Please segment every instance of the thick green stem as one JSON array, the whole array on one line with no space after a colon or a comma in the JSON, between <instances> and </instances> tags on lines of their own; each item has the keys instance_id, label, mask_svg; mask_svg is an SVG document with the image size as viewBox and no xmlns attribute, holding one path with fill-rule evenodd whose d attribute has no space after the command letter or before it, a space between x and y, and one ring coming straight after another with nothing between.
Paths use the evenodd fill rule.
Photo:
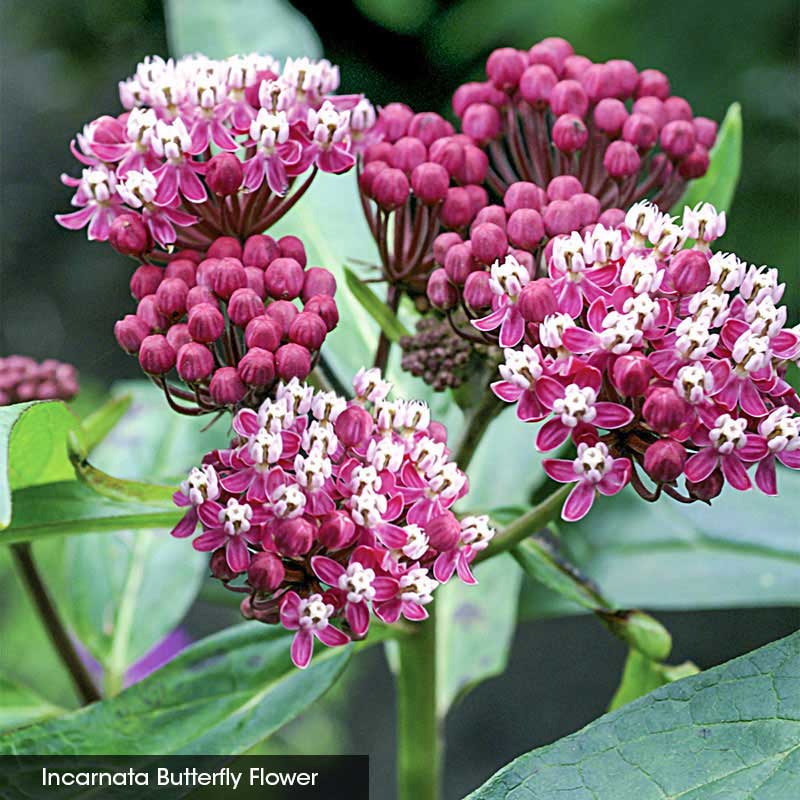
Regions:
<instances>
[{"instance_id":1,"label":"thick green stem","mask_svg":"<svg viewBox=\"0 0 800 800\"><path fill-rule=\"evenodd\" d=\"M437 717L436 666L436 626L432 613L430 619L420 624L414 634L398 640L397 709L398 716L397 745L398 800L438 800L440 787L440 768L442 752L441 725Z\"/></svg>"},{"instance_id":2,"label":"thick green stem","mask_svg":"<svg viewBox=\"0 0 800 800\"><path fill-rule=\"evenodd\" d=\"M479 553L473 563L477 563L509 550L528 536L536 533L558 518L564 501L572 488L572 483L558 488L537 505L508 525L495 536L487 549Z\"/></svg>"},{"instance_id":3,"label":"thick green stem","mask_svg":"<svg viewBox=\"0 0 800 800\"><path fill-rule=\"evenodd\" d=\"M500 400L487 388L484 393L479 404L468 412L465 427L455 451L455 460L461 470L467 469L480 443L490 424L503 408L505 404Z\"/></svg>"},{"instance_id":4,"label":"thick green stem","mask_svg":"<svg viewBox=\"0 0 800 800\"><path fill-rule=\"evenodd\" d=\"M88 704L101 699L99 692L75 648L69 635L60 618L34 560L30 543L12 544L11 551L22 579L35 605L39 616L60 658L67 669L84 704Z\"/></svg>"}]
</instances>

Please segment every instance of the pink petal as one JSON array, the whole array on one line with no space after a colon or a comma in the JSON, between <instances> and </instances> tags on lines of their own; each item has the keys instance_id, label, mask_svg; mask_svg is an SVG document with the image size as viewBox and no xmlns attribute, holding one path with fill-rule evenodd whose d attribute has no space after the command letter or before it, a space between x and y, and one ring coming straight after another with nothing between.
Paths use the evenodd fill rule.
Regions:
<instances>
[{"instance_id":1,"label":"pink petal","mask_svg":"<svg viewBox=\"0 0 800 800\"><path fill-rule=\"evenodd\" d=\"M777 488L775 457L768 457L761 461L758 466L755 475L755 483L765 494L773 496L778 495Z\"/></svg>"},{"instance_id":2,"label":"pink petal","mask_svg":"<svg viewBox=\"0 0 800 800\"><path fill-rule=\"evenodd\" d=\"M753 434L748 434L744 446L736 451L736 455L742 460L746 462L750 462L759 461L767 455L768 451L768 447L766 439L762 436Z\"/></svg>"},{"instance_id":3,"label":"pink petal","mask_svg":"<svg viewBox=\"0 0 800 800\"><path fill-rule=\"evenodd\" d=\"M198 515L201 521L206 527L213 528L219 525L219 514L223 507L218 503L214 501L207 501L198 507Z\"/></svg>"},{"instance_id":4,"label":"pink petal","mask_svg":"<svg viewBox=\"0 0 800 800\"><path fill-rule=\"evenodd\" d=\"M242 536L237 535L230 538L226 548L226 559L229 567L237 573L246 571L250 562L250 554L245 541Z\"/></svg>"},{"instance_id":5,"label":"pink petal","mask_svg":"<svg viewBox=\"0 0 800 800\"><path fill-rule=\"evenodd\" d=\"M342 646L348 643L351 639L344 632L330 624L326 627L321 629L315 629L314 633L318 639L326 645L331 647Z\"/></svg>"},{"instance_id":6,"label":"pink petal","mask_svg":"<svg viewBox=\"0 0 800 800\"><path fill-rule=\"evenodd\" d=\"M463 552L458 555L456 562L457 572L462 582L468 585L476 585L478 582L471 571L469 563L464 553Z\"/></svg>"},{"instance_id":7,"label":"pink petal","mask_svg":"<svg viewBox=\"0 0 800 800\"><path fill-rule=\"evenodd\" d=\"M434 563L433 572L435 579L441 583L447 583L452 576L456 568L456 562L458 554L457 550L453 549L448 551L443 552L438 555Z\"/></svg>"},{"instance_id":8,"label":"pink petal","mask_svg":"<svg viewBox=\"0 0 800 800\"><path fill-rule=\"evenodd\" d=\"M311 565L312 569L319 579L330 586L337 587L341 576L345 574L345 569L342 565L330 558L323 556L314 556L311 560Z\"/></svg>"},{"instance_id":9,"label":"pink petal","mask_svg":"<svg viewBox=\"0 0 800 800\"><path fill-rule=\"evenodd\" d=\"M157 179L158 187L155 200L156 204L166 206L173 202L177 196L178 192L178 173L177 168L170 164L164 164L154 173Z\"/></svg>"},{"instance_id":10,"label":"pink petal","mask_svg":"<svg viewBox=\"0 0 800 800\"><path fill-rule=\"evenodd\" d=\"M262 154L257 154L250 159L244 162L244 184L247 189L254 191L260 187L263 182L265 175L265 160Z\"/></svg>"},{"instance_id":11,"label":"pink petal","mask_svg":"<svg viewBox=\"0 0 800 800\"><path fill-rule=\"evenodd\" d=\"M742 491L750 489L752 485L749 477L741 460L735 455L722 456L720 460L723 474L728 483L735 489Z\"/></svg>"},{"instance_id":12,"label":"pink petal","mask_svg":"<svg viewBox=\"0 0 800 800\"><path fill-rule=\"evenodd\" d=\"M495 395L506 402L512 403L517 402L524 391L522 388L504 380L498 380L489 385Z\"/></svg>"},{"instance_id":13,"label":"pink petal","mask_svg":"<svg viewBox=\"0 0 800 800\"><path fill-rule=\"evenodd\" d=\"M739 401L742 409L751 416L760 417L767 414L767 408L761 396L752 380L746 379L741 382Z\"/></svg>"},{"instance_id":14,"label":"pink petal","mask_svg":"<svg viewBox=\"0 0 800 800\"><path fill-rule=\"evenodd\" d=\"M542 376L536 382L535 387L535 391L538 398L547 408L551 409L557 399L562 399L565 395L565 391L563 385L554 379L547 376Z\"/></svg>"},{"instance_id":15,"label":"pink petal","mask_svg":"<svg viewBox=\"0 0 800 800\"><path fill-rule=\"evenodd\" d=\"M201 552L210 552L217 549L227 542L228 536L220 529L204 532L192 542L192 546L197 550Z\"/></svg>"},{"instance_id":16,"label":"pink petal","mask_svg":"<svg viewBox=\"0 0 800 800\"><path fill-rule=\"evenodd\" d=\"M596 426L608 429L613 429L625 426L633 419L634 415L632 411L626 407L616 403L602 401L593 405L597 412L593 422Z\"/></svg>"},{"instance_id":17,"label":"pink petal","mask_svg":"<svg viewBox=\"0 0 800 800\"><path fill-rule=\"evenodd\" d=\"M800 449L796 450L790 451L784 451L777 454L778 460L787 467L793 469L800 469Z\"/></svg>"},{"instance_id":18,"label":"pink petal","mask_svg":"<svg viewBox=\"0 0 800 800\"><path fill-rule=\"evenodd\" d=\"M731 351L739 337L748 331L748 326L744 321L736 319L730 319L726 321L721 330L720 334L721 342Z\"/></svg>"},{"instance_id":19,"label":"pink petal","mask_svg":"<svg viewBox=\"0 0 800 800\"><path fill-rule=\"evenodd\" d=\"M325 172L337 174L341 173L351 168L355 162L354 156L340 147L335 146L319 153L316 160L320 169Z\"/></svg>"},{"instance_id":20,"label":"pink petal","mask_svg":"<svg viewBox=\"0 0 800 800\"><path fill-rule=\"evenodd\" d=\"M296 667L304 670L310 662L313 651L313 635L308 631L298 630L293 639L291 647L291 658Z\"/></svg>"},{"instance_id":21,"label":"pink petal","mask_svg":"<svg viewBox=\"0 0 800 800\"><path fill-rule=\"evenodd\" d=\"M359 637L363 636L367 633L369 625L369 610L365 601L354 603L348 603L345 610L345 616L353 632Z\"/></svg>"},{"instance_id":22,"label":"pink petal","mask_svg":"<svg viewBox=\"0 0 800 800\"><path fill-rule=\"evenodd\" d=\"M390 524L383 524L378 527L378 535L382 543L387 547L391 549L399 549L406 545L408 541L408 536L402 528L396 525Z\"/></svg>"},{"instance_id":23,"label":"pink petal","mask_svg":"<svg viewBox=\"0 0 800 800\"><path fill-rule=\"evenodd\" d=\"M500 347L514 347L521 341L524 336L525 330L525 322L516 306L508 306L507 313L500 330L499 343Z\"/></svg>"},{"instance_id":24,"label":"pink petal","mask_svg":"<svg viewBox=\"0 0 800 800\"><path fill-rule=\"evenodd\" d=\"M377 576L372 583L372 587L375 591L374 602L385 602L392 599L397 594L398 584L395 579L384 576Z\"/></svg>"},{"instance_id":25,"label":"pink petal","mask_svg":"<svg viewBox=\"0 0 800 800\"><path fill-rule=\"evenodd\" d=\"M731 410L735 408L739 400L740 384L743 382L736 376L731 374L727 382L721 387L719 391L714 394L714 400L722 405L727 409Z\"/></svg>"},{"instance_id":26,"label":"pink petal","mask_svg":"<svg viewBox=\"0 0 800 800\"><path fill-rule=\"evenodd\" d=\"M547 415L549 410L540 402L533 389L528 389L523 392L518 403L516 411L517 416L520 420L525 422L543 420Z\"/></svg>"},{"instance_id":27,"label":"pink petal","mask_svg":"<svg viewBox=\"0 0 800 800\"><path fill-rule=\"evenodd\" d=\"M572 353L583 353L590 352L598 348L599 342L597 335L582 328L576 327L566 329L562 336L563 343Z\"/></svg>"},{"instance_id":28,"label":"pink petal","mask_svg":"<svg viewBox=\"0 0 800 800\"><path fill-rule=\"evenodd\" d=\"M716 451L711 447L706 447L689 457L686 462L684 471L687 478L693 482L698 482L704 480L713 472L717 465L719 459Z\"/></svg>"},{"instance_id":29,"label":"pink petal","mask_svg":"<svg viewBox=\"0 0 800 800\"><path fill-rule=\"evenodd\" d=\"M506 314L506 306L500 306L488 315L484 317L472 320L471 324L480 331L490 331L494 330L502 324Z\"/></svg>"},{"instance_id":30,"label":"pink petal","mask_svg":"<svg viewBox=\"0 0 800 800\"><path fill-rule=\"evenodd\" d=\"M273 193L279 196L285 195L288 189L289 181L284 164L279 157L274 156L266 160L266 172L268 184Z\"/></svg>"},{"instance_id":31,"label":"pink petal","mask_svg":"<svg viewBox=\"0 0 800 800\"><path fill-rule=\"evenodd\" d=\"M682 363L675 357L674 351L671 349L658 350L650 354L648 358L656 372L663 377L672 380L675 376Z\"/></svg>"},{"instance_id":32,"label":"pink petal","mask_svg":"<svg viewBox=\"0 0 800 800\"><path fill-rule=\"evenodd\" d=\"M563 483L572 483L577 481L578 477L575 471L573 461L562 459L546 459L541 463L547 475L555 481Z\"/></svg>"},{"instance_id":33,"label":"pink petal","mask_svg":"<svg viewBox=\"0 0 800 800\"><path fill-rule=\"evenodd\" d=\"M599 369L592 367L583 367L576 372L574 379L575 384L582 388L589 387L598 392L602 382L602 376Z\"/></svg>"},{"instance_id":34,"label":"pink petal","mask_svg":"<svg viewBox=\"0 0 800 800\"><path fill-rule=\"evenodd\" d=\"M427 619L429 615L426 609L421 605L408 601L402 603L402 612L404 617L408 620L418 622Z\"/></svg>"},{"instance_id":35,"label":"pink petal","mask_svg":"<svg viewBox=\"0 0 800 800\"><path fill-rule=\"evenodd\" d=\"M628 458L619 458L614 461L612 469L606 474L597 486L598 491L602 494L608 496L612 496L621 491L630 479L631 471L631 464Z\"/></svg>"},{"instance_id":36,"label":"pink petal","mask_svg":"<svg viewBox=\"0 0 800 800\"><path fill-rule=\"evenodd\" d=\"M207 198L206 188L192 169L190 164L186 163L180 167L180 188L183 195L188 201L199 203L204 202Z\"/></svg>"},{"instance_id":37,"label":"pink petal","mask_svg":"<svg viewBox=\"0 0 800 800\"><path fill-rule=\"evenodd\" d=\"M583 308L583 299L580 291L577 285L571 280L565 280L558 298L558 302L559 310L567 314L574 319L579 316Z\"/></svg>"},{"instance_id":38,"label":"pink petal","mask_svg":"<svg viewBox=\"0 0 800 800\"><path fill-rule=\"evenodd\" d=\"M399 597L395 597L389 600L375 604L374 611L377 617L382 621L388 624L392 624L399 619L402 607L402 602Z\"/></svg>"},{"instance_id":39,"label":"pink petal","mask_svg":"<svg viewBox=\"0 0 800 800\"><path fill-rule=\"evenodd\" d=\"M77 230L83 228L89 223L96 211L96 206L91 205L83 208L77 211L66 214L61 214L55 215L55 219L61 226L71 230Z\"/></svg>"},{"instance_id":40,"label":"pink petal","mask_svg":"<svg viewBox=\"0 0 800 800\"><path fill-rule=\"evenodd\" d=\"M565 441L569 435L569 428L563 425L559 418L553 418L546 423L540 428L536 438L536 448L541 452L545 452L553 449L557 447Z\"/></svg>"},{"instance_id":41,"label":"pink petal","mask_svg":"<svg viewBox=\"0 0 800 800\"><path fill-rule=\"evenodd\" d=\"M249 487L253 480L254 476L254 470L250 468L233 473L221 480L221 484L225 490L233 494L239 494L243 492Z\"/></svg>"},{"instance_id":42,"label":"pink petal","mask_svg":"<svg viewBox=\"0 0 800 800\"><path fill-rule=\"evenodd\" d=\"M299 615L300 597L295 591L289 591L283 597L280 607L280 620L282 625L289 630L297 629L299 622Z\"/></svg>"},{"instance_id":43,"label":"pink petal","mask_svg":"<svg viewBox=\"0 0 800 800\"><path fill-rule=\"evenodd\" d=\"M234 418L232 426L237 433L243 436L249 436L254 435L258 432L259 428L258 416L256 412L250 409L242 409Z\"/></svg>"},{"instance_id":44,"label":"pink petal","mask_svg":"<svg viewBox=\"0 0 800 800\"><path fill-rule=\"evenodd\" d=\"M598 298L590 306L587 313L587 320L592 331L598 334L602 329L602 323L607 313L607 307L605 302L602 298Z\"/></svg>"},{"instance_id":45,"label":"pink petal","mask_svg":"<svg viewBox=\"0 0 800 800\"><path fill-rule=\"evenodd\" d=\"M577 521L586 515L590 509L594 501L595 493L594 487L590 484L586 482L579 482L571 491L566 501L562 510L562 518L566 521Z\"/></svg>"},{"instance_id":46,"label":"pink petal","mask_svg":"<svg viewBox=\"0 0 800 800\"><path fill-rule=\"evenodd\" d=\"M177 538L184 538L192 535L196 529L198 518L195 509L191 509L185 514L177 525L171 530L171 535Z\"/></svg>"}]
</instances>

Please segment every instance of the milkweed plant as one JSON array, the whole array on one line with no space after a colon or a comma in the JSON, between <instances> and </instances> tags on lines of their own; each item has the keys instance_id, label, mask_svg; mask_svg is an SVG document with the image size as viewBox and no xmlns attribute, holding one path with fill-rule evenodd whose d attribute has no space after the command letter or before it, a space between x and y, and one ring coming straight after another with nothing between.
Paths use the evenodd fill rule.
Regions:
<instances>
[{"instance_id":1,"label":"milkweed plant","mask_svg":"<svg viewBox=\"0 0 800 800\"><path fill-rule=\"evenodd\" d=\"M731 490L777 496L789 469L800 469L800 400L786 373L800 358L800 327L791 328L778 269L750 263L723 246L729 220L718 198L697 196L707 173L729 169L721 140L730 130L695 112L662 72L619 59L594 64L561 38L548 38L525 50L498 48L486 61L486 79L457 87L448 118L395 101L378 107L361 93L340 93L340 69L325 59L233 55L226 59L146 57L119 85L120 108L89 121L69 145L76 167L62 178L74 210L55 216L60 225L109 246L108 269L130 285L131 305L121 309L112 335L162 397L160 414L190 417L220 433L213 449L195 451L189 473L169 487L114 478L91 465L92 436L119 404L97 411L68 442L81 491L105 496L102 501L156 508L185 557L204 553L207 580L237 602L256 658L263 640L275 681L315 687L296 714L339 675L324 664L378 641L391 642L398 690L398 780L401 800L439 798L442 712L437 599L450 591L483 603L482 582L507 580L480 565L496 558L510 570L523 568L553 591L593 598L591 609L668 683L669 634L652 616L607 605L595 585L553 551L552 538L623 493L652 503L713 505ZM375 263L352 266L342 287L343 264L316 260L338 250L310 242L301 209L322 179L354 203ZM71 399L79 389L71 366L14 355L0 360L0 400L12 413ZM11 546L85 703L111 706L58 613L58 595L41 585L29 542L22 536ZM509 516L502 494L481 508L469 476L477 449L498 476L514 464L513 482L534 491L530 505ZM348 319L360 301L380 326L371 357L353 374L344 374L341 355L354 342ZM502 413L516 453L493 448L493 426ZM11 732L10 751L24 752L23 734ZM446 635L457 640L460 622L450 617ZM159 670L122 696L159 679Z\"/></svg>"}]
</instances>

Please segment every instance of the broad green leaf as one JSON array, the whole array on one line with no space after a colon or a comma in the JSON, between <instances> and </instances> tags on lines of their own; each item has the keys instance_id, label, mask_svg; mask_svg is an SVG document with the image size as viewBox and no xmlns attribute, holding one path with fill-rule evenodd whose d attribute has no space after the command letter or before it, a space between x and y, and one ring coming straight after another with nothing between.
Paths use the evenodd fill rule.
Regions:
<instances>
[{"instance_id":1,"label":"broad green leaf","mask_svg":"<svg viewBox=\"0 0 800 800\"><path fill-rule=\"evenodd\" d=\"M102 442L128 410L132 399L130 395L123 394L108 400L85 417L81 423L84 434L86 452L89 452Z\"/></svg>"},{"instance_id":2,"label":"broad green leaf","mask_svg":"<svg viewBox=\"0 0 800 800\"><path fill-rule=\"evenodd\" d=\"M509 555L503 554L475 568L478 584L473 586L465 585L456 577L446 585L439 588L436 595L437 650L437 710L442 719L454 702L478 683L503 672L516 628L518 596L522 573Z\"/></svg>"},{"instance_id":3,"label":"broad green leaf","mask_svg":"<svg viewBox=\"0 0 800 800\"><path fill-rule=\"evenodd\" d=\"M74 472L68 456L67 443L70 432L80 436L78 420L61 401L33 401L0 408L0 530L8 527L12 518L12 491L24 488L74 478Z\"/></svg>"},{"instance_id":4,"label":"broad green leaf","mask_svg":"<svg viewBox=\"0 0 800 800\"><path fill-rule=\"evenodd\" d=\"M560 525L559 554L595 582L618 608L644 607L653 610L679 610L789 605L800 604L800 539L797 535L796 499L800 490L800 473L780 469L778 477L780 496L772 498L755 491L742 493L727 489L709 506L700 503L686 505L664 498L653 504L642 501L633 491L624 491L614 498L600 498L584 521ZM522 591L522 613L525 618L574 613L580 608L528 584Z\"/></svg>"},{"instance_id":5,"label":"broad green leaf","mask_svg":"<svg viewBox=\"0 0 800 800\"><path fill-rule=\"evenodd\" d=\"M305 17L293 8L287 0L206 0L166 0L165 9L170 52L176 57L200 52L211 58L223 58L237 54L247 54L254 52L271 55L279 59L305 56L317 59L322 53L322 45L312 26Z\"/></svg>"},{"instance_id":6,"label":"broad green leaf","mask_svg":"<svg viewBox=\"0 0 800 800\"><path fill-rule=\"evenodd\" d=\"M31 689L0 674L0 733L63 713L62 709L50 703Z\"/></svg>"},{"instance_id":7,"label":"broad green leaf","mask_svg":"<svg viewBox=\"0 0 800 800\"><path fill-rule=\"evenodd\" d=\"M608 709L612 711L666 684L697 673L699 669L689 661L675 666L664 665L647 657L637 650L632 648L629 652L625 665L621 681Z\"/></svg>"},{"instance_id":8,"label":"broad green leaf","mask_svg":"<svg viewBox=\"0 0 800 800\"><path fill-rule=\"evenodd\" d=\"M596 797L623 800L782 800L797 797L800 789L800 632L708 671L671 683L602 717L575 734L517 758L469 796L469 800L591 800Z\"/></svg>"},{"instance_id":9,"label":"broad green leaf","mask_svg":"<svg viewBox=\"0 0 800 800\"><path fill-rule=\"evenodd\" d=\"M181 622L197 593L207 569L208 556L194 550L188 541L171 538L168 527L154 530L133 529L116 533L71 537L52 544L50 558L58 565L54 570L59 586L59 607L74 632L105 669L108 689L116 692L128 667L140 658ZM97 491L96 474L114 489L120 484L126 490L120 494L101 492L113 501L120 495L124 501L145 501L159 508L170 508L174 486L155 487L143 482L141 494L127 493L138 479L155 482L199 462L206 449L226 444L226 425L220 424L208 432L200 431L205 421L177 416L165 407L160 393L147 383L132 381L115 389L131 400L127 413L96 449L91 459L116 477L88 468L93 476L90 487Z\"/></svg>"},{"instance_id":10,"label":"broad green leaf","mask_svg":"<svg viewBox=\"0 0 800 800\"><path fill-rule=\"evenodd\" d=\"M348 289L361 306L367 311L390 341L397 343L401 337L410 335L409 332L383 300L378 297L351 269L344 267L344 273Z\"/></svg>"},{"instance_id":11,"label":"broad green leaf","mask_svg":"<svg viewBox=\"0 0 800 800\"><path fill-rule=\"evenodd\" d=\"M715 206L718 211L730 211L738 182L741 168L742 146L742 122L741 107L739 103L733 103L728 109L725 117L719 129L717 140L710 152L710 167L705 176L690 183L687 192L672 209L673 214L682 215L684 206L692 207L701 202L708 202Z\"/></svg>"},{"instance_id":12,"label":"broad green leaf","mask_svg":"<svg viewBox=\"0 0 800 800\"><path fill-rule=\"evenodd\" d=\"M158 671L114 697L59 718L19 730L0 739L0 755L94 754L99 755L181 754L226 755L240 754L285 724L318 699L341 674L350 656L350 648L325 648L317 644L315 657L308 669L299 671L291 662L289 652L292 634L283 629L252 622L226 629L191 646Z\"/></svg>"}]
</instances>

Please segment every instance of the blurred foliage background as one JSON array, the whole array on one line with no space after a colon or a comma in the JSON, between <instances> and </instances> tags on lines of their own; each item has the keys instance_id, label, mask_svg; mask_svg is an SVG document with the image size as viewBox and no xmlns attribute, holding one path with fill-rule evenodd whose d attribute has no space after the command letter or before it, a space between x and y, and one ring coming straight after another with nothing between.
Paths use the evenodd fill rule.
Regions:
<instances>
[{"instance_id":1,"label":"blurred foliage background","mask_svg":"<svg viewBox=\"0 0 800 800\"><path fill-rule=\"evenodd\" d=\"M433 109L449 115L449 98L458 83L482 77L486 55L501 44L527 47L546 35L563 35L591 59L623 58L667 72L675 92L688 98L696 112L720 120L731 101L741 101L744 118L743 174L722 245L751 262L782 267L791 319L797 323L800 304L800 79L797 56L800 7L796 0L706 0L675 0L668 4L622 0L573 0L567 3L478 0L359 0L331 3L298 0L293 4L314 24L329 58L341 66L344 91L363 91L378 105L401 99L419 110ZM2 147L0 151L0 352L52 356L77 363L86 385L138 374L137 366L119 351L111 333L114 321L128 309L128 263L105 248L56 226L52 214L68 209L70 192L57 181L61 171L77 171L67 143L89 118L118 110L117 81L131 73L142 55L167 52L163 7L157 0L5 0L0 11ZM536 622L520 627L507 678L482 685L449 718L448 797L460 797L516 754L573 731L603 711L620 673L625 649L588 618ZM352 670L349 681L269 747L312 752L370 752L380 797L391 798L393 730L391 680L377 647ZM703 667L719 663L797 628L796 609L660 615L675 636L674 661L690 657ZM0 667L38 687L56 702L74 703L68 683L57 668L4 555L0 552ZM201 602L187 622L188 631L197 636L237 619L236 611Z\"/></svg>"}]
</instances>

